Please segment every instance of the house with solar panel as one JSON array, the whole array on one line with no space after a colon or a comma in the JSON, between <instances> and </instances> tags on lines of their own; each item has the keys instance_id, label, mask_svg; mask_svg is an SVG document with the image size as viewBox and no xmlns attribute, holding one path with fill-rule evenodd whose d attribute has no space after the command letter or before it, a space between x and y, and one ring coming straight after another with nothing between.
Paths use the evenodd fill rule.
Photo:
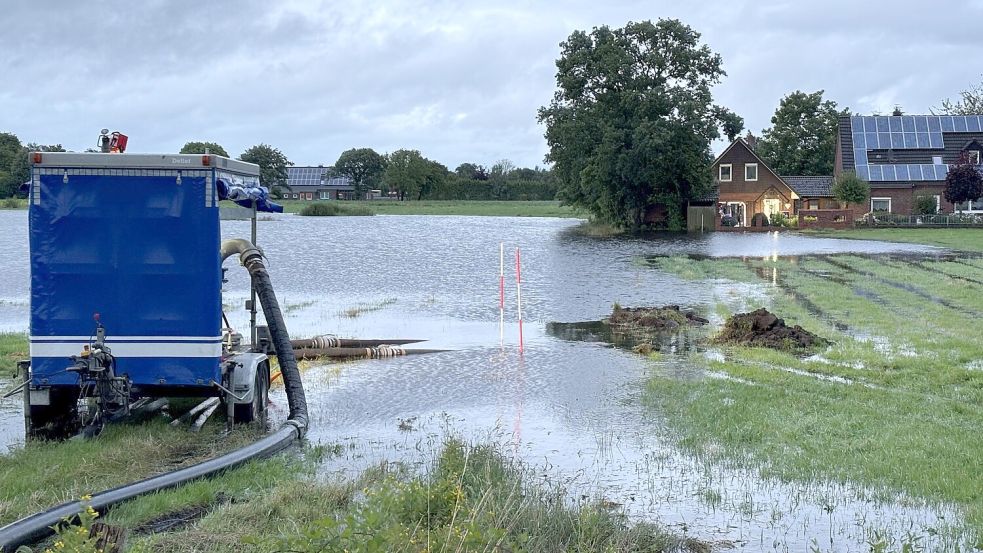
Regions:
<instances>
[{"instance_id":1,"label":"house with solar panel","mask_svg":"<svg viewBox=\"0 0 983 553\"><path fill-rule=\"evenodd\" d=\"M921 196L934 197L938 213L951 213L961 207L963 211L983 213L983 199L955 206L945 200L943 193L948 168L964 153L975 163L980 163L983 146L983 116L955 116L896 115L892 116L845 116L840 118L834 168L835 176L849 171L870 183L871 190L869 208L871 212L886 212L907 215L913 214L915 199Z\"/></svg>"},{"instance_id":2,"label":"house with solar panel","mask_svg":"<svg viewBox=\"0 0 983 553\"><path fill-rule=\"evenodd\" d=\"M714 176L715 194L707 201L716 207L718 228L744 228L767 227L777 215L788 217L796 215L803 209L815 210L835 209L839 207L832 193L833 176L780 176L756 153L753 145L743 138L737 138L713 162L711 169Z\"/></svg>"},{"instance_id":3,"label":"house with solar panel","mask_svg":"<svg viewBox=\"0 0 983 553\"><path fill-rule=\"evenodd\" d=\"M289 191L283 193L283 199L290 199L310 201L321 200L350 200L355 199L355 189L348 177L340 176L330 176L332 168L321 166L289 166L287 170L287 187Z\"/></svg>"}]
</instances>

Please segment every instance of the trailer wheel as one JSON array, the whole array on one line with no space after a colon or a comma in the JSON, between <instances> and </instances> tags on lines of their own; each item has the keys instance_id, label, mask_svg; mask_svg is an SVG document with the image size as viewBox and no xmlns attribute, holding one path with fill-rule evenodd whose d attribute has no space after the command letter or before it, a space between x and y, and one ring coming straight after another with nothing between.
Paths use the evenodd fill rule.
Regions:
<instances>
[{"instance_id":1,"label":"trailer wheel","mask_svg":"<svg viewBox=\"0 0 983 553\"><path fill-rule=\"evenodd\" d=\"M247 404L234 404L234 422L238 424L241 423L249 423L258 420L265 424L270 380L270 371L268 362L264 362L257 368L253 391L253 401Z\"/></svg>"}]
</instances>

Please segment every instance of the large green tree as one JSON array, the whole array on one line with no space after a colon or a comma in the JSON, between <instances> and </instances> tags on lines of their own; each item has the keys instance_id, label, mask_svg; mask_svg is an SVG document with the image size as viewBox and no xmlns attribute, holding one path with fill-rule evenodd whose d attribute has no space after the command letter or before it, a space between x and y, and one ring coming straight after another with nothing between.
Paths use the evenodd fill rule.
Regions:
<instances>
[{"instance_id":1,"label":"large green tree","mask_svg":"<svg viewBox=\"0 0 983 553\"><path fill-rule=\"evenodd\" d=\"M229 157L229 155L223 147L217 143L204 141L189 141L181 149L179 153L182 154L203 154L208 153L218 155L224 157Z\"/></svg>"},{"instance_id":2,"label":"large green tree","mask_svg":"<svg viewBox=\"0 0 983 553\"><path fill-rule=\"evenodd\" d=\"M380 181L386 170L386 159L371 148L358 148L348 150L342 153L334 165L334 171L338 174L348 177L354 186L356 198L360 199L364 198L365 192Z\"/></svg>"},{"instance_id":3,"label":"large green tree","mask_svg":"<svg viewBox=\"0 0 983 553\"><path fill-rule=\"evenodd\" d=\"M281 151L266 144L259 144L248 149L239 156L239 160L256 164L260 166L260 183L272 191L276 188L288 186L287 167L293 165Z\"/></svg>"},{"instance_id":4,"label":"large green tree","mask_svg":"<svg viewBox=\"0 0 983 553\"><path fill-rule=\"evenodd\" d=\"M483 181L488 180L489 176L485 167L479 164L476 164L467 162L459 165L455 170L455 174L460 177L465 179Z\"/></svg>"},{"instance_id":5,"label":"large green tree","mask_svg":"<svg viewBox=\"0 0 983 553\"><path fill-rule=\"evenodd\" d=\"M557 62L557 90L550 104L540 109L538 119L545 124L549 152L546 159L553 164L559 187L559 197L564 203L584 208L597 219L626 228L640 229L650 208L661 204L670 212L670 226L681 226L684 202L707 192L712 184L710 142L719 136L719 110L712 102L711 88L724 74L720 57L700 42L700 34L678 20L631 22L623 28L596 27L589 33L577 30L561 44L561 55Z\"/></svg>"},{"instance_id":6,"label":"large green tree","mask_svg":"<svg viewBox=\"0 0 983 553\"><path fill-rule=\"evenodd\" d=\"M740 134L744 129L744 118L726 108L721 107L717 107L715 114L721 125L721 132L727 137L728 141L733 142Z\"/></svg>"},{"instance_id":7,"label":"large green tree","mask_svg":"<svg viewBox=\"0 0 983 553\"><path fill-rule=\"evenodd\" d=\"M384 178L390 190L395 190L400 201L405 200L406 196L419 197L423 190L429 174L432 169L427 160L416 150L400 149L389 154L386 158L386 167Z\"/></svg>"},{"instance_id":8,"label":"large green tree","mask_svg":"<svg viewBox=\"0 0 983 553\"><path fill-rule=\"evenodd\" d=\"M436 161L424 158L427 168L423 184L417 195L417 199L421 200L433 190L439 189L447 180L452 174L444 165Z\"/></svg>"},{"instance_id":9,"label":"large green tree","mask_svg":"<svg viewBox=\"0 0 983 553\"><path fill-rule=\"evenodd\" d=\"M30 168L28 160L28 150L24 148L16 135L4 132L0 134L0 197L6 198L14 196L20 186L30 178Z\"/></svg>"},{"instance_id":10,"label":"large green tree","mask_svg":"<svg viewBox=\"0 0 983 553\"><path fill-rule=\"evenodd\" d=\"M838 122L838 118L849 113L848 109L838 110L836 102L823 99L823 89L813 93L796 91L784 97L771 120L772 127L764 130L755 151L780 175L831 175L833 170Z\"/></svg>"}]
</instances>

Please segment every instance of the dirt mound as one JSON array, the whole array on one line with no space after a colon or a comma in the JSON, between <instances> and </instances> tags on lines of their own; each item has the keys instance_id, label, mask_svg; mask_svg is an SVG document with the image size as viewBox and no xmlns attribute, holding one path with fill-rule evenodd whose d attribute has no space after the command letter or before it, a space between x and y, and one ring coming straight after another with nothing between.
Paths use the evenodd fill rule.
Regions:
<instances>
[{"instance_id":1,"label":"dirt mound","mask_svg":"<svg viewBox=\"0 0 983 553\"><path fill-rule=\"evenodd\" d=\"M648 307L624 308L616 305L611 314L605 321L612 326L621 327L638 327L655 330L666 329L666 330L678 328L684 326L694 326L707 324L708 320L701 317L690 311L681 311L678 305L672 305L661 307Z\"/></svg>"},{"instance_id":2,"label":"dirt mound","mask_svg":"<svg viewBox=\"0 0 983 553\"><path fill-rule=\"evenodd\" d=\"M827 340L811 333L796 325L792 327L786 326L785 321L761 307L753 312L736 314L727 320L720 334L716 337L715 341L721 343L787 350L806 349L830 344Z\"/></svg>"}]
</instances>

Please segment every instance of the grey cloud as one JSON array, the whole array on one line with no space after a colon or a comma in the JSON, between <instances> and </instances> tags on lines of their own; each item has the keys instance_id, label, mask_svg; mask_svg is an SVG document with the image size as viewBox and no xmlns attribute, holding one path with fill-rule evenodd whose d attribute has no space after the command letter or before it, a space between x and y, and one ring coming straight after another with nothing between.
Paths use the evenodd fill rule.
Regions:
<instances>
[{"instance_id":1,"label":"grey cloud","mask_svg":"<svg viewBox=\"0 0 983 553\"><path fill-rule=\"evenodd\" d=\"M345 148L369 146L385 152L408 146L451 167L468 160L487 164L504 157L526 166L541 164L546 147L534 114L552 96L558 45L573 30L659 17L678 17L703 33L704 40L723 57L728 76L716 89L716 101L737 111L755 132L766 126L780 98L791 91L825 89L828 97L859 111L890 109L896 101L910 111L925 111L979 79L981 70L971 56L982 9L980 1L959 5L959 18L949 9L906 0L885 6L842 1L805 4L797 1L745 2L503 2L490 6L475 2L271 2L227 0L203 3L158 1L116 6L108 3L11 3L0 16L2 28L19 30L0 37L0 67L7 78L0 95L0 129L15 132L25 141L60 142L73 149L86 148L103 125L130 133L132 148L142 151L173 151L192 138L219 141L234 155L257 142L272 143L297 163L332 163Z\"/></svg>"}]
</instances>

